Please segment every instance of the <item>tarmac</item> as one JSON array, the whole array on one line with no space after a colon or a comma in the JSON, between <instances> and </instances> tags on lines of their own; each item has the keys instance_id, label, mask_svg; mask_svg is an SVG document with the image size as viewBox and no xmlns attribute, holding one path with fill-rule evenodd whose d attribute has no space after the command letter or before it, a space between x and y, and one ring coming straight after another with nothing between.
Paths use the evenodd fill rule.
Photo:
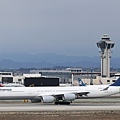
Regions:
<instances>
[{"instance_id":1,"label":"tarmac","mask_svg":"<svg viewBox=\"0 0 120 120\"><path fill-rule=\"evenodd\" d=\"M27 103L27 100L23 101L18 101L20 100L14 101L0 101L0 120L22 120L40 120L38 119L45 120L85 120L107 120L119 120L120 118L120 98L106 98L102 99L80 99L76 100L72 103L69 105L55 105L52 103L47 104L41 103L31 103L29 100Z\"/></svg>"},{"instance_id":2,"label":"tarmac","mask_svg":"<svg viewBox=\"0 0 120 120\"><path fill-rule=\"evenodd\" d=\"M113 99L108 98L104 99L106 98L102 99L88 99L82 100L84 99L78 100L77 100L69 105L56 105L53 103L32 103L28 101L29 102L17 101L0 101L0 109L1 113L3 111L19 111L23 112L28 111L34 111L32 112L39 111L88 111L92 110L90 111L102 110L106 111L107 110L120 110L120 98L111 98Z\"/></svg>"}]
</instances>

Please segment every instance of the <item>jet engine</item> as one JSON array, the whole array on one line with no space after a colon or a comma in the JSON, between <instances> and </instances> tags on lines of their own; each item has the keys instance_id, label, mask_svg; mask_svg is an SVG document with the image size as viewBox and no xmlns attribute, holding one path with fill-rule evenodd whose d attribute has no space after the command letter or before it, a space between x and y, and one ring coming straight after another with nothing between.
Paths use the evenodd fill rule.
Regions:
<instances>
[{"instance_id":1,"label":"jet engine","mask_svg":"<svg viewBox=\"0 0 120 120\"><path fill-rule=\"evenodd\" d=\"M54 102L55 101L55 97L51 96L43 96L42 99L43 102L46 103Z\"/></svg>"},{"instance_id":2,"label":"jet engine","mask_svg":"<svg viewBox=\"0 0 120 120\"><path fill-rule=\"evenodd\" d=\"M32 99L31 100L32 104L33 103L41 102L41 97L37 96Z\"/></svg>"},{"instance_id":3,"label":"jet engine","mask_svg":"<svg viewBox=\"0 0 120 120\"><path fill-rule=\"evenodd\" d=\"M75 94L64 94L63 99L64 100L68 101L75 100L76 96Z\"/></svg>"},{"instance_id":4,"label":"jet engine","mask_svg":"<svg viewBox=\"0 0 120 120\"><path fill-rule=\"evenodd\" d=\"M31 99L32 104L33 103L37 103L42 101L41 100Z\"/></svg>"}]
</instances>

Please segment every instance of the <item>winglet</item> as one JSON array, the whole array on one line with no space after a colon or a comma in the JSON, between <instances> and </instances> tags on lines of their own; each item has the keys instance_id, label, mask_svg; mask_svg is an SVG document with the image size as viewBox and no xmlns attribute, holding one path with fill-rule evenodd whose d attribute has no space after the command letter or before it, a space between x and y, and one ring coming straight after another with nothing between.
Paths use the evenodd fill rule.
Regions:
<instances>
[{"instance_id":1,"label":"winglet","mask_svg":"<svg viewBox=\"0 0 120 120\"><path fill-rule=\"evenodd\" d=\"M120 86L120 78L118 78L114 83L109 86Z\"/></svg>"}]
</instances>

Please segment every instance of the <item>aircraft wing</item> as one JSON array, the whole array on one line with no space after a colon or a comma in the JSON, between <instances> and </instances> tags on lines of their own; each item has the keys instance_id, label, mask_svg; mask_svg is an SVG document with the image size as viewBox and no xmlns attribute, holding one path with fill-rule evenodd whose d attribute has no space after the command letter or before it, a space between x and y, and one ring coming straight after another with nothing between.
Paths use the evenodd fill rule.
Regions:
<instances>
[{"instance_id":1,"label":"aircraft wing","mask_svg":"<svg viewBox=\"0 0 120 120\"><path fill-rule=\"evenodd\" d=\"M68 101L74 100L78 98L84 96L82 95L86 96L88 96L86 95L90 93L86 91L78 91L80 92L76 91L72 91L70 92L59 92L53 93L55 92L51 93L53 92L50 93L40 94L33 98L37 100L41 99L45 102L54 102L55 98L57 100L65 100L63 99L68 100L70 100Z\"/></svg>"},{"instance_id":2,"label":"aircraft wing","mask_svg":"<svg viewBox=\"0 0 120 120\"><path fill-rule=\"evenodd\" d=\"M80 96L89 94L91 92L84 91L86 92L80 92L76 94Z\"/></svg>"},{"instance_id":3,"label":"aircraft wing","mask_svg":"<svg viewBox=\"0 0 120 120\"><path fill-rule=\"evenodd\" d=\"M44 96L55 96L53 97L58 96L63 96L65 94L75 94L77 96L81 96L86 95L87 97L87 94L91 93L87 91L80 91L82 92L76 91L78 92L66 92L52 93L47 93L38 95L39 97Z\"/></svg>"}]
</instances>

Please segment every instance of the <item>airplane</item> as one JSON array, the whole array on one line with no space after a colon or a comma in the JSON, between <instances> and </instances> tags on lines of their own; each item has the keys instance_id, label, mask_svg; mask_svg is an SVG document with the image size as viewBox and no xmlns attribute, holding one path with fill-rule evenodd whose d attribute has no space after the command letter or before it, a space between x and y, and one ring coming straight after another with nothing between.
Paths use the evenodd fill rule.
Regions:
<instances>
[{"instance_id":1,"label":"airplane","mask_svg":"<svg viewBox=\"0 0 120 120\"><path fill-rule=\"evenodd\" d=\"M25 87L23 84L13 83L0 83L0 87Z\"/></svg>"},{"instance_id":2,"label":"airplane","mask_svg":"<svg viewBox=\"0 0 120 120\"><path fill-rule=\"evenodd\" d=\"M79 77L78 80L79 86L86 86L86 82L85 84Z\"/></svg>"},{"instance_id":3,"label":"airplane","mask_svg":"<svg viewBox=\"0 0 120 120\"><path fill-rule=\"evenodd\" d=\"M78 82L79 86L86 86L87 84L83 82L80 78L78 78ZM99 85L103 85L103 84L101 80L99 80Z\"/></svg>"},{"instance_id":4,"label":"airplane","mask_svg":"<svg viewBox=\"0 0 120 120\"><path fill-rule=\"evenodd\" d=\"M81 98L97 98L104 97L112 95L119 93L120 93L120 77L116 82L110 85L97 85L79 86L62 87L56 86L58 87L1 87L0 90L0 100L22 100L28 99L32 101L30 102L36 102L51 103L55 103L55 105L61 104L65 104L70 105L71 102L76 99Z\"/></svg>"}]
</instances>

